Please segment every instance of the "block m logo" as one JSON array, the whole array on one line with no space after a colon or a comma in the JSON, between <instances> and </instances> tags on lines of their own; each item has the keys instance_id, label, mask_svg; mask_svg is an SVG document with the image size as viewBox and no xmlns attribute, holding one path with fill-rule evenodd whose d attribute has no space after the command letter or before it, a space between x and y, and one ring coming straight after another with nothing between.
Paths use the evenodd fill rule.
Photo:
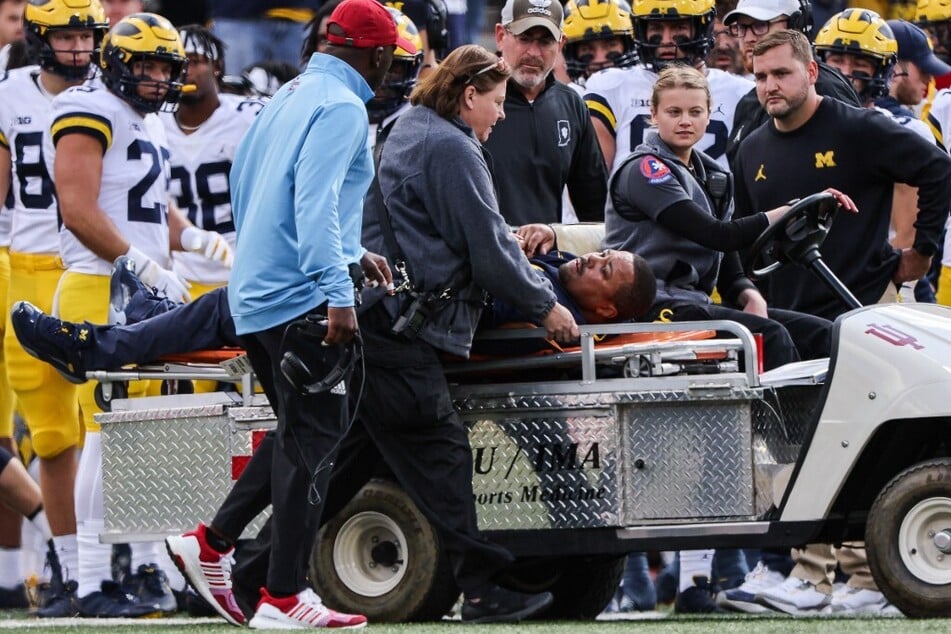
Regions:
<instances>
[{"instance_id":1,"label":"block m logo","mask_svg":"<svg viewBox=\"0 0 951 634\"><path fill-rule=\"evenodd\" d=\"M834 158L834 151L830 150L825 152L817 152L815 155L815 168L836 167L836 164Z\"/></svg>"}]
</instances>

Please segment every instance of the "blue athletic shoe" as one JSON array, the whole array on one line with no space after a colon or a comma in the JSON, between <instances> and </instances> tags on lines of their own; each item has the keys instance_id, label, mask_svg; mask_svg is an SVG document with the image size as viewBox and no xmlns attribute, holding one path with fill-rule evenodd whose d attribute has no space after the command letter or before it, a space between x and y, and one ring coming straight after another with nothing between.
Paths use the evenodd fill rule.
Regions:
<instances>
[{"instance_id":1,"label":"blue athletic shoe","mask_svg":"<svg viewBox=\"0 0 951 634\"><path fill-rule=\"evenodd\" d=\"M675 602L674 611L679 614L723 613L726 611L717 606L714 593L706 576L694 576L694 585L678 593Z\"/></svg>"},{"instance_id":2,"label":"blue athletic shoe","mask_svg":"<svg viewBox=\"0 0 951 634\"><path fill-rule=\"evenodd\" d=\"M78 603L80 615L84 617L105 618L131 618L156 617L161 615L161 610L157 605L143 603L137 598L123 592L119 584L109 581L102 581L100 591L93 592L79 599Z\"/></svg>"},{"instance_id":3,"label":"blue athletic shoe","mask_svg":"<svg viewBox=\"0 0 951 634\"><path fill-rule=\"evenodd\" d=\"M14 304L11 314L11 321L16 335L22 347L31 355L50 364L69 381L75 383L83 383L87 380L85 374L86 370L82 350L90 347L93 341L92 328L89 324L77 324L63 321L48 315L35 306L25 301L20 301Z\"/></svg>"},{"instance_id":4,"label":"blue athletic shoe","mask_svg":"<svg viewBox=\"0 0 951 634\"><path fill-rule=\"evenodd\" d=\"M23 609L29 607L29 602L24 584L21 583L11 588L0 587L0 609Z\"/></svg>"},{"instance_id":5,"label":"blue athletic shoe","mask_svg":"<svg viewBox=\"0 0 951 634\"><path fill-rule=\"evenodd\" d=\"M123 591L138 598L141 603L157 606L164 615L174 614L178 609L177 600L169 584L167 576L156 564L143 564L138 567L137 572L123 579L122 587Z\"/></svg>"},{"instance_id":6,"label":"blue athletic shoe","mask_svg":"<svg viewBox=\"0 0 951 634\"><path fill-rule=\"evenodd\" d=\"M77 588L77 582L71 580L64 583L55 582L42 585L38 590L41 604L33 611L34 615L40 618L70 618L80 615L76 594Z\"/></svg>"}]
</instances>

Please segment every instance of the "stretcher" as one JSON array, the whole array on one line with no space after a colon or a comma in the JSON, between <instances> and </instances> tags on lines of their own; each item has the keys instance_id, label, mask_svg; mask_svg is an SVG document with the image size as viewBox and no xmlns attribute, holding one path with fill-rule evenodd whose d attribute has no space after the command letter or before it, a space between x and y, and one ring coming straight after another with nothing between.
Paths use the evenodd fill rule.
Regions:
<instances>
[{"instance_id":1,"label":"stretcher","mask_svg":"<svg viewBox=\"0 0 951 634\"><path fill-rule=\"evenodd\" d=\"M759 385L755 341L746 329L732 322L703 322L691 324L627 324L583 326L578 346L568 347L545 342L543 329L506 329L480 334L482 340L509 343L535 339L543 349L517 357L477 354L469 361L447 360L445 366L457 407L470 429L470 438L480 471L474 480L478 499L490 499L484 492L498 488L497 475L483 460L485 451L495 451L502 440L527 462L525 468L516 468L514 453L504 486L515 486L512 474L519 471L522 486L547 488L554 483L533 473L540 461L565 459L543 452L579 452L577 438L595 438L609 472L598 468L602 478L617 478L618 432L597 440L617 418L619 403L658 393L657 382L664 382L664 393L677 385L690 400L720 398L740 386L744 391ZM104 494L106 510L105 541L151 540L184 529L213 514L265 432L276 424L264 395L254 393L252 375L239 349L170 356L158 362L114 371L90 371L87 378L99 381L108 411L97 416L103 431ZM573 526L600 525L619 515L593 510L606 502L597 499L590 510L578 515L575 500L554 504L546 497L526 505L523 514L500 514L495 496L479 519L483 528L536 526L542 517L550 525L562 525L569 515ZM132 380L217 380L240 384L241 392L183 393L133 399L119 398L122 383ZM620 504L618 483L608 482L614 506ZM508 403L503 409L493 408L500 390ZM535 404L540 394L549 402L542 408ZM560 486L575 479L559 478ZM751 503L742 512L753 512Z\"/></svg>"}]
</instances>

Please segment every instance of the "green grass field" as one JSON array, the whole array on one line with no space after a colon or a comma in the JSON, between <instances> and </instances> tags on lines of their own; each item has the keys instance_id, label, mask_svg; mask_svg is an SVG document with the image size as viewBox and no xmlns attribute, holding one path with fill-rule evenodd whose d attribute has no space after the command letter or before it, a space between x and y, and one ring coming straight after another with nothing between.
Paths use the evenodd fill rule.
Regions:
<instances>
[{"instance_id":1,"label":"green grass field","mask_svg":"<svg viewBox=\"0 0 951 634\"><path fill-rule=\"evenodd\" d=\"M897 634L925 632L951 632L951 619L931 620L912 620L901 618L808 618L743 616L677 617L658 615L658 618L637 618L622 620L579 622L543 621L510 625L465 626L457 621L422 624L371 624L367 629L375 634L462 634L483 632L495 634L590 634L630 632L636 630L638 634L774 634L798 633L821 634ZM48 622L28 618L24 611L0 613L0 630L34 633L101 632L112 634L128 633L153 634L169 632L188 634L233 634L239 630L214 619L192 619L184 618L113 622L98 620L91 622L78 619L65 619Z\"/></svg>"}]
</instances>

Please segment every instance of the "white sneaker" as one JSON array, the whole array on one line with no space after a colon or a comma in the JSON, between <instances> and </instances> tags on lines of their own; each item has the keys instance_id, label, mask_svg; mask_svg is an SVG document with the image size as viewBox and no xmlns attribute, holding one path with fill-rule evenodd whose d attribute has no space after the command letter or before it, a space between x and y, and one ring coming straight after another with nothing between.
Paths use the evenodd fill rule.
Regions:
<instances>
[{"instance_id":1,"label":"white sneaker","mask_svg":"<svg viewBox=\"0 0 951 634\"><path fill-rule=\"evenodd\" d=\"M823 609L822 613L827 614L847 616L852 615L882 615L891 605L880 591L852 587L846 585L832 593L830 604Z\"/></svg>"},{"instance_id":2,"label":"white sneaker","mask_svg":"<svg viewBox=\"0 0 951 634\"><path fill-rule=\"evenodd\" d=\"M250 629L302 629L321 628L358 629L366 626L366 617L361 615L352 615L337 612L326 607L312 589L306 589L293 596L282 598L276 598L269 595L266 588L262 588L262 597L255 614L249 622Z\"/></svg>"},{"instance_id":3,"label":"white sneaker","mask_svg":"<svg viewBox=\"0 0 951 634\"><path fill-rule=\"evenodd\" d=\"M780 584L757 593L756 602L792 615L813 615L831 603L831 596L817 590L815 585L807 581L791 576Z\"/></svg>"},{"instance_id":4,"label":"white sneaker","mask_svg":"<svg viewBox=\"0 0 951 634\"><path fill-rule=\"evenodd\" d=\"M749 613L764 613L773 612L770 608L755 602L755 598L758 593L781 584L786 579L781 573L770 569L761 561L747 574L743 583L735 588L718 593L716 600L717 605L724 608Z\"/></svg>"},{"instance_id":5,"label":"white sneaker","mask_svg":"<svg viewBox=\"0 0 951 634\"><path fill-rule=\"evenodd\" d=\"M213 549L207 542L207 526L201 523L195 530L180 535L168 537L165 541L169 555L189 583L208 604L232 625L243 625L246 620L234 596L232 585L233 548L224 554Z\"/></svg>"}]
</instances>

